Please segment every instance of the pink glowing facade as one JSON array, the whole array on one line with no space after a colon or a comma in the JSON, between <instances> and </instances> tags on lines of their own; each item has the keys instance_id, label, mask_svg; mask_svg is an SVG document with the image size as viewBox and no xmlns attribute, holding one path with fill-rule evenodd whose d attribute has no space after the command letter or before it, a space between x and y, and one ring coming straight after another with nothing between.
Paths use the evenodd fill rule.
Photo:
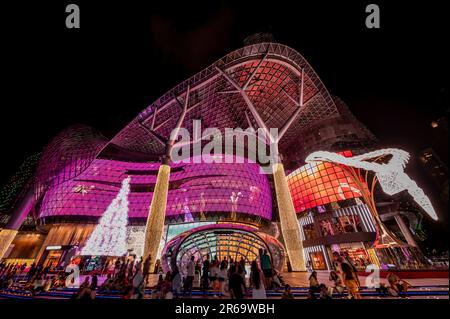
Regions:
<instances>
[{"instance_id":1,"label":"pink glowing facade","mask_svg":"<svg viewBox=\"0 0 450 319\"><path fill-rule=\"evenodd\" d=\"M339 116L338 106L308 62L297 51L278 43L256 43L232 52L170 90L145 109L109 141L90 127L75 126L61 133L50 142L44 151L37 175L36 200L39 204L35 218L45 223L51 223L53 219L59 221L88 218L94 221L100 217L117 192L121 182L126 176L131 176L130 208L129 219L144 224L147 217L161 157L165 151L165 144L182 111L180 106L187 102L187 112L180 126L193 134L193 119L201 119L202 129L217 128L223 133L226 128L258 128L257 119L249 112L247 104L239 94L227 94L234 88L226 77L247 88L247 97L268 127L280 129L294 118L279 145L280 151L287 154L286 160L296 165L297 159L301 154L298 136L321 121ZM197 163L193 164L172 164L166 216L184 222L183 216L199 220L200 216L221 216L232 213L257 219L272 220L273 190L270 186L268 177L260 172L259 163L214 164ZM304 105L301 112L297 113L298 105L292 102L299 99L301 94ZM187 86L191 87L190 94L186 96Z\"/></svg>"},{"instance_id":2,"label":"pink glowing facade","mask_svg":"<svg viewBox=\"0 0 450 319\"><path fill-rule=\"evenodd\" d=\"M297 170L311 151L319 149L334 151L357 148L372 137L352 116L343 102L331 95L309 63L296 51L282 44L266 42L249 45L228 54L193 76L177 85L148 106L111 138L107 138L89 126L77 125L66 129L49 142L43 151L34 179L29 202L11 220L19 226L29 211L33 212L36 223L50 232L37 258L46 259L46 247L83 245L89 233L117 194L124 179L130 177L128 225L130 247L136 252L143 246L143 233L148 216L160 163L164 162L171 131L177 126L186 130L194 137L194 121L201 120L201 129L215 128L224 136L228 128L245 130L266 126L283 132L278 148L285 170L294 172L288 179L296 212L300 213L315 206L359 196L342 172L332 171L336 180L330 180L331 166L318 172ZM194 160L188 163L170 163L171 169L165 219L165 228L181 226L192 231L176 237L202 244L203 236L210 235L215 237L208 242L208 248L221 255L221 249L231 247L228 241L231 237L239 248L235 253L256 258L258 248L268 248L279 263L276 268L280 269L284 259L283 247L277 240L281 238L274 183L270 175L263 174L259 163L243 160L249 153L248 142L236 146L233 150L234 157L238 148L245 154L233 163L209 163ZM204 140L198 144L204 146L210 141ZM224 147L223 152L230 156L229 150ZM208 252L202 249L201 256Z\"/></svg>"},{"instance_id":3,"label":"pink glowing facade","mask_svg":"<svg viewBox=\"0 0 450 319\"><path fill-rule=\"evenodd\" d=\"M45 224L51 224L53 220L60 222L88 220L95 223L118 192L122 179L131 176L130 208L129 217L132 222L144 225L147 218L159 167L171 132L182 112L181 106L186 104L186 112L180 125L193 136L193 120L201 120L202 129L217 128L223 135L227 128L258 128L261 120L268 127L286 131L278 145L287 169L297 169L304 157L304 152L329 141L300 137L307 136L324 127L328 128L348 117L345 106L331 95L309 63L295 50L279 43L255 43L232 52L215 62L205 69L177 85L147 107L133 120L109 140L94 129L83 125L72 126L59 134L44 149L36 175L34 194L36 206L33 210L37 220ZM172 164L166 215L170 222L186 221L186 216L196 221L217 215L216 221L231 213L257 219L272 220L274 189L270 185L268 176L260 173L260 165L255 163L211 164L210 163ZM304 205L300 203L304 198L310 200L309 193L305 198L303 190L292 193L298 213L321 202L315 198ZM366 132L357 125L346 125L345 136L340 133L339 143L343 143L348 135L366 137ZM234 84L245 88L246 101L242 94L234 92ZM344 198L356 195L344 189ZM303 103L300 112L298 105L300 98ZM314 184L308 191L315 193ZM320 134L321 138L328 138L326 134Z\"/></svg>"},{"instance_id":4,"label":"pink glowing facade","mask_svg":"<svg viewBox=\"0 0 450 319\"><path fill-rule=\"evenodd\" d=\"M230 164L202 163L195 163L187 164L172 164L172 172L170 182L166 216L173 216L190 214L194 217L203 212L207 215L217 213L226 213L234 210L238 213L253 215L266 219L272 219L272 205L271 194L267 176L259 173L259 165L252 163L234 163ZM156 180L156 176L160 163L137 163L100 159L95 159L85 171L76 177L52 187L46 193L42 201L39 218L45 218L59 216L79 216L100 217L119 190L121 182L127 176L131 176L131 192L129 196L129 218L146 219ZM231 197L234 193L238 203L233 203Z\"/></svg>"}]
</instances>

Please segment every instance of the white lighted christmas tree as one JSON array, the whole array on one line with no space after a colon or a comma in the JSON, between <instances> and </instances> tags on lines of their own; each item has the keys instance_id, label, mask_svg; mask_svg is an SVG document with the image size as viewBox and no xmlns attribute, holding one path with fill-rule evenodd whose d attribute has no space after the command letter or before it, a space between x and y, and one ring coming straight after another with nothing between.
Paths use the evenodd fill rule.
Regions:
<instances>
[{"instance_id":1,"label":"white lighted christmas tree","mask_svg":"<svg viewBox=\"0 0 450 319\"><path fill-rule=\"evenodd\" d=\"M130 191L130 177L126 177L122 182L121 190L108 207L95 228L81 252L81 255L100 256L122 256L127 252L126 239L126 228L128 221L128 195Z\"/></svg>"}]
</instances>

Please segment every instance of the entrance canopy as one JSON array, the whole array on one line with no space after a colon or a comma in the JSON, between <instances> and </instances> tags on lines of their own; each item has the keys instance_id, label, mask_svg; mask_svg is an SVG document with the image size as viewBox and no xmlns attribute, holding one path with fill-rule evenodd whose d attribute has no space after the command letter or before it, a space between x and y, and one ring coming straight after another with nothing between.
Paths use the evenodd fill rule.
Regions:
<instances>
[{"instance_id":1,"label":"entrance canopy","mask_svg":"<svg viewBox=\"0 0 450 319\"><path fill-rule=\"evenodd\" d=\"M238 224L226 223L203 226L184 232L170 241L165 247L162 254L162 265L165 271L172 270L176 264L183 275L186 270L186 265L192 256L197 260L203 261L208 254L211 261L216 257L220 260L227 259L239 260L243 258L248 266L252 261L259 258L259 249L267 250L276 269L281 270L284 264L284 248L275 238L267 234L260 232L255 228Z\"/></svg>"}]
</instances>

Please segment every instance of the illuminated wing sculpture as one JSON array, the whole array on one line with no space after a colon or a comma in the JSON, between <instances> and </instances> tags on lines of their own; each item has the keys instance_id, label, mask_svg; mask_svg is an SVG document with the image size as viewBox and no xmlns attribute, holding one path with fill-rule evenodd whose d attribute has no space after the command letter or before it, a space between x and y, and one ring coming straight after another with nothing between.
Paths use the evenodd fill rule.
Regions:
<instances>
[{"instance_id":1,"label":"illuminated wing sculpture","mask_svg":"<svg viewBox=\"0 0 450 319\"><path fill-rule=\"evenodd\" d=\"M422 190L404 171L404 169L409 159L409 155L406 151L390 148L388 149L383 149L352 157L346 157L332 152L322 151L312 152L305 160L306 163L316 162L319 161L336 163L375 172L377 178L384 192L389 195L393 195L405 190L413 197L417 204L419 204L427 214L435 220L439 219L429 199ZM374 161L369 161L388 155L392 156L387 163L378 163Z\"/></svg>"}]
</instances>

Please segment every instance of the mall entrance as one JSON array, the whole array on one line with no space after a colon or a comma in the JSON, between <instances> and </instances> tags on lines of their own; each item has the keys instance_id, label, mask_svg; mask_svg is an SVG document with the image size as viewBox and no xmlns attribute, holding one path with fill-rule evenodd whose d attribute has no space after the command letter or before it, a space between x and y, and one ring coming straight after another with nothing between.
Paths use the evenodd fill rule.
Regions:
<instances>
[{"instance_id":1,"label":"mall entrance","mask_svg":"<svg viewBox=\"0 0 450 319\"><path fill-rule=\"evenodd\" d=\"M167 243L162 254L162 264L164 271L172 270L176 264L181 273L185 273L187 263L193 255L195 260L201 262L209 255L210 260L217 258L218 260L231 259L239 261L242 257L245 262L247 273L250 273L249 269L252 261L258 259L260 249L268 251L275 269L280 270L284 267L285 255L284 248L278 240L271 236L265 233L259 232L258 229L243 225L242 224L216 224L199 227L185 232L177 236Z\"/></svg>"}]
</instances>

